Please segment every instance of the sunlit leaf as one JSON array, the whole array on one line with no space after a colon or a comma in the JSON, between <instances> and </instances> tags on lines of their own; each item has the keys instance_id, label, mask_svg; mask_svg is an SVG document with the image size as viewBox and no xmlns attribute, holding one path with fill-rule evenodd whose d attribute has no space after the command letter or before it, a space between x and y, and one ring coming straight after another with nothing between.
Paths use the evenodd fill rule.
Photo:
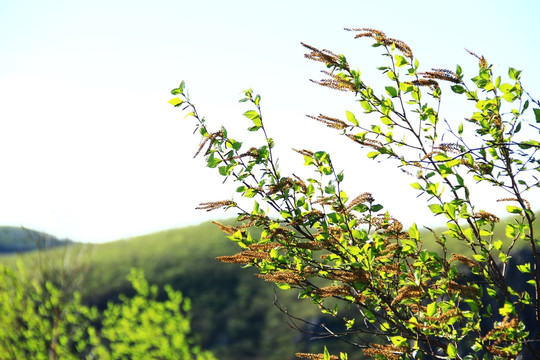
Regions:
<instances>
[{"instance_id":1,"label":"sunlit leaf","mask_svg":"<svg viewBox=\"0 0 540 360\"><path fill-rule=\"evenodd\" d=\"M176 97L168 101L168 103L169 103L174 106L176 107L180 106L183 102L180 98Z\"/></svg>"},{"instance_id":2,"label":"sunlit leaf","mask_svg":"<svg viewBox=\"0 0 540 360\"><path fill-rule=\"evenodd\" d=\"M355 116L352 112L348 111L346 111L346 116L348 121L352 123L353 125L358 126L359 124L359 123Z\"/></svg>"}]
</instances>

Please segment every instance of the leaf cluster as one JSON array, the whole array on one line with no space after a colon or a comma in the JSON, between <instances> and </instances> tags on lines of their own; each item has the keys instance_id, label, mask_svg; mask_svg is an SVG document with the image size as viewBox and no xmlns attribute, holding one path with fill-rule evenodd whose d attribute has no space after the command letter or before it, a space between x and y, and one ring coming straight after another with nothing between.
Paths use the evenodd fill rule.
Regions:
<instances>
[{"instance_id":1,"label":"leaf cluster","mask_svg":"<svg viewBox=\"0 0 540 360\"><path fill-rule=\"evenodd\" d=\"M96 308L83 305L78 291L69 297L49 281L43 285L36 280L26 280L24 269L21 264L19 274L5 267L0 267L0 351L3 359L180 359L215 360L211 353L201 350L192 337L190 323L190 299L184 299L181 293L166 286L167 300L157 301L157 287L148 285L141 270L132 269L128 277L137 294L132 298L122 297L121 303L110 303L102 314Z\"/></svg>"},{"instance_id":2,"label":"leaf cluster","mask_svg":"<svg viewBox=\"0 0 540 360\"><path fill-rule=\"evenodd\" d=\"M352 69L345 56L304 44L307 58L324 64L327 78L313 82L331 89L353 93L365 115L358 117L351 111L346 111L346 121L326 115L310 116L367 150L367 158L385 157L416 180L410 185L422 195L431 211L446 220L446 231L433 234L441 249L435 252L424 249L417 224L406 229L366 192L350 197L342 187L344 173L334 168L330 154L324 151L296 150L314 173L314 177L302 179L294 174L282 175L272 150L274 142L266 132L260 107L261 97L249 89L241 101L252 105L243 115L251 122L248 130L261 133L261 146L244 150L241 142L230 137L225 127L212 133L187 96L183 82L173 93L181 97L170 100L195 119L208 167L218 168L220 175L237 183L240 197L255 198L252 210L243 209L234 199L205 203L200 207L208 210L235 208L238 214L236 226L217 225L243 250L235 255L218 257L219 261L257 267L260 278L275 283L282 289L297 289L300 298L308 299L326 313L342 321L345 330L337 332L321 325L328 336L340 338L362 349L366 355L382 359L452 358L473 359L478 357L498 359L514 358L522 353L537 359L539 353L534 334L540 333L540 321L532 328L525 328L523 316L531 308L540 320L540 282L538 240L534 233L535 216L525 194L540 186L537 176L540 160L537 154L540 143L531 136L539 130L540 108L529 109L540 102L528 97L520 82L521 72L510 67L507 81L496 75L486 59L471 52L480 61L477 73L468 83L460 65L454 71L437 68L422 72L409 46L374 29L353 29L357 38L372 38L375 46L382 49L387 64L378 68L388 84L382 94L363 81L360 70ZM505 239L495 237L494 228L501 218L475 204L471 196L471 183L494 187L502 195L498 200L508 202L507 211L518 217L506 224ZM439 114L445 82L455 96L475 105L476 110L454 129ZM533 256L532 262L510 265L517 242L527 243ZM525 287L517 288L506 280L511 271L519 271L529 278ZM472 256L448 252L448 242L465 244ZM380 344L365 340L374 336L380 337ZM250 230L261 229L260 235L255 237ZM444 136L454 138L453 142L442 142ZM352 317L347 309L356 309Z\"/></svg>"}]
</instances>

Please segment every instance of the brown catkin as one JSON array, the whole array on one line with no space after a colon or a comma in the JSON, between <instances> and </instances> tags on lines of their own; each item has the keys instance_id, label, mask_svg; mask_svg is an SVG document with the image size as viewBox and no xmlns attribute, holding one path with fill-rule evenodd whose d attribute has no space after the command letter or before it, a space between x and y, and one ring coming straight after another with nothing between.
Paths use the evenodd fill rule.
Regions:
<instances>
[{"instance_id":1,"label":"brown catkin","mask_svg":"<svg viewBox=\"0 0 540 360\"><path fill-rule=\"evenodd\" d=\"M351 295L350 288L349 286L345 285L337 285L333 286L324 287L314 290L315 291L313 292L323 298L325 298L335 296L347 296Z\"/></svg>"},{"instance_id":2,"label":"brown catkin","mask_svg":"<svg viewBox=\"0 0 540 360\"><path fill-rule=\"evenodd\" d=\"M397 360L401 359L404 354L408 353L408 348L391 345L371 344L369 348L364 349L364 354L371 357L375 358L379 355L383 356L389 360Z\"/></svg>"},{"instance_id":3,"label":"brown catkin","mask_svg":"<svg viewBox=\"0 0 540 360\"><path fill-rule=\"evenodd\" d=\"M299 358L311 359L316 360L324 360L324 354L304 353L296 353L295 356ZM333 360L337 360L339 359L338 356L334 355L330 355L330 359Z\"/></svg>"},{"instance_id":4,"label":"brown catkin","mask_svg":"<svg viewBox=\"0 0 540 360\"><path fill-rule=\"evenodd\" d=\"M226 200L222 201L208 202L201 203L194 209L201 210L206 210L207 212L215 210L220 208L227 207L233 207L237 205L234 201L230 200Z\"/></svg>"},{"instance_id":5,"label":"brown catkin","mask_svg":"<svg viewBox=\"0 0 540 360\"><path fill-rule=\"evenodd\" d=\"M303 278L298 274L289 270L284 270L282 271L278 271L268 274L254 274L255 276L263 279L268 282L280 283L284 283L292 285L298 285L302 282Z\"/></svg>"},{"instance_id":6,"label":"brown catkin","mask_svg":"<svg viewBox=\"0 0 540 360\"><path fill-rule=\"evenodd\" d=\"M464 255L460 254L453 253L453 255L449 262L452 262L456 260L470 267L480 267L480 264L476 261Z\"/></svg>"}]
</instances>

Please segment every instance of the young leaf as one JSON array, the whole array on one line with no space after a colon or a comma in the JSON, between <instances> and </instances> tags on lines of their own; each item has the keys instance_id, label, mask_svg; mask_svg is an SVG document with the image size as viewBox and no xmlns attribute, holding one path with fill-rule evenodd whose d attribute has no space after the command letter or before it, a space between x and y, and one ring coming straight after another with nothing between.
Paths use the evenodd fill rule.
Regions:
<instances>
[{"instance_id":1,"label":"young leaf","mask_svg":"<svg viewBox=\"0 0 540 360\"><path fill-rule=\"evenodd\" d=\"M180 106L183 102L180 98L176 97L168 101L170 104L176 107Z\"/></svg>"},{"instance_id":2,"label":"young leaf","mask_svg":"<svg viewBox=\"0 0 540 360\"><path fill-rule=\"evenodd\" d=\"M510 67L508 73L509 77L513 80L519 80L520 76L520 75L522 71L518 70L515 69Z\"/></svg>"},{"instance_id":3,"label":"young leaf","mask_svg":"<svg viewBox=\"0 0 540 360\"><path fill-rule=\"evenodd\" d=\"M506 208L509 213L521 214L523 210L521 208L513 206L508 205Z\"/></svg>"},{"instance_id":4,"label":"young leaf","mask_svg":"<svg viewBox=\"0 0 540 360\"><path fill-rule=\"evenodd\" d=\"M433 302L429 304L428 305L426 308L426 315L432 317L434 316L436 312L437 304L436 302Z\"/></svg>"},{"instance_id":5,"label":"young leaf","mask_svg":"<svg viewBox=\"0 0 540 360\"><path fill-rule=\"evenodd\" d=\"M536 108L534 109L533 110L535 115L535 119L536 123L540 123L540 109Z\"/></svg>"},{"instance_id":6,"label":"young leaf","mask_svg":"<svg viewBox=\"0 0 540 360\"><path fill-rule=\"evenodd\" d=\"M325 345L324 350L324 352L323 357L324 355L324 360L331 360L331 357Z\"/></svg>"},{"instance_id":7,"label":"young leaf","mask_svg":"<svg viewBox=\"0 0 540 360\"><path fill-rule=\"evenodd\" d=\"M413 183L410 185L415 189L419 190L423 190L423 187L417 182Z\"/></svg>"},{"instance_id":8,"label":"young leaf","mask_svg":"<svg viewBox=\"0 0 540 360\"><path fill-rule=\"evenodd\" d=\"M398 93L397 89L396 88L391 86L386 86L388 87L385 87L387 93L393 98L393 97L397 97Z\"/></svg>"},{"instance_id":9,"label":"young leaf","mask_svg":"<svg viewBox=\"0 0 540 360\"><path fill-rule=\"evenodd\" d=\"M396 66L399 67L400 67L404 66L408 64L407 60L402 56L400 55L395 55Z\"/></svg>"},{"instance_id":10,"label":"young leaf","mask_svg":"<svg viewBox=\"0 0 540 360\"><path fill-rule=\"evenodd\" d=\"M348 121L352 123L353 125L358 126L359 126L359 123L355 116L352 112L348 111L346 111L346 116Z\"/></svg>"},{"instance_id":11,"label":"young leaf","mask_svg":"<svg viewBox=\"0 0 540 360\"><path fill-rule=\"evenodd\" d=\"M360 101L362 107L365 111L366 113L374 111L373 110L373 109L368 101Z\"/></svg>"},{"instance_id":12,"label":"young leaf","mask_svg":"<svg viewBox=\"0 0 540 360\"><path fill-rule=\"evenodd\" d=\"M461 85L458 84L451 86L452 91L455 93L460 94L465 93L466 89Z\"/></svg>"},{"instance_id":13,"label":"young leaf","mask_svg":"<svg viewBox=\"0 0 540 360\"><path fill-rule=\"evenodd\" d=\"M454 346L451 342L447 347L448 358L453 359L457 357L457 350L455 346Z\"/></svg>"},{"instance_id":14,"label":"young leaf","mask_svg":"<svg viewBox=\"0 0 540 360\"><path fill-rule=\"evenodd\" d=\"M409 234L410 238L414 239L415 240L419 240L419 232L416 224L414 222L413 224L409 229Z\"/></svg>"},{"instance_id":15,"label":"young leaf","mask_svg":"<svg viewBox=\"0 0 540 360\"><path fill-rule=\"evenodd\" d=\"M262 126L262 122L260 116L258 112L253 110L248 110L250 111L246 111L243 115L247 117L248 119L252 120L255 126L256 127L260 127Z\"/></svg>"},{"instance_id":16,"label":"young leaf","mask_svg":"<svg viewBox=\"0 0 540 360\"><path fill-rule=\"evenodd\" d=\"M433 213L436 214L440 214L444 212L443 207L441 205L437 204L430 204L428 206Z\"/></svg>"}]
</instances>

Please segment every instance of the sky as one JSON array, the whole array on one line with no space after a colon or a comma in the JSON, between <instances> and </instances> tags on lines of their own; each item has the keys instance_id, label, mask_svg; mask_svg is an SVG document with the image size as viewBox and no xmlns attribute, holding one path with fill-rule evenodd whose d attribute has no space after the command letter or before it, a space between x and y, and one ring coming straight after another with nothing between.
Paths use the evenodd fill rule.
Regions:
<instances>
[{"instance_id":1,"label":"sky","mask_svg":"<svg viewBox=\"0 0 540 360\"><path fill-rule=\"evenodd\" d=\"M263 1L108 0L80 1L0 0L0 225L22 226L81 242L104 242L197 223L208 219L230 217L235 213L207 213L193 209L201 202L228 199L234 195L234 183L222 184L222 177L206 167L202 157L193 159L200 138L191 134L195 123L169 104L170 91L184 79L193 102L212 127L223 125L237 131L249 125L241 115L248 108L238 102L242 91L250 87L261 94L265 125L276 142L283 173L301 172L303 159L291 151L291 147L329 151L337 169L345 169L345 189L352 197L368 190L396 217L406 223L431 221L423 199L408 186L411 180L388 164L368 161L359 147L344 141L304 115L322 113L343 118L347 109L361 116L361 109L350 95L330 91L308 82L310 78L319 79L320 66L305 59L300 42L346 54L352 66L360 68L365 79L378 79L377 69L383 59L368 39L355 40L343 27L372 27L410 44L423 70L461 66L472 75L478 62L465 52L466 48L483 55L504 75L508 66L524 70L523 83L526 89L540 98L540 72L538 68L540 27L538 23L539 1L383 1ZM442 106L441 114L451 121L459 114L451 104Z\"/></svg>"}]
</instances>

